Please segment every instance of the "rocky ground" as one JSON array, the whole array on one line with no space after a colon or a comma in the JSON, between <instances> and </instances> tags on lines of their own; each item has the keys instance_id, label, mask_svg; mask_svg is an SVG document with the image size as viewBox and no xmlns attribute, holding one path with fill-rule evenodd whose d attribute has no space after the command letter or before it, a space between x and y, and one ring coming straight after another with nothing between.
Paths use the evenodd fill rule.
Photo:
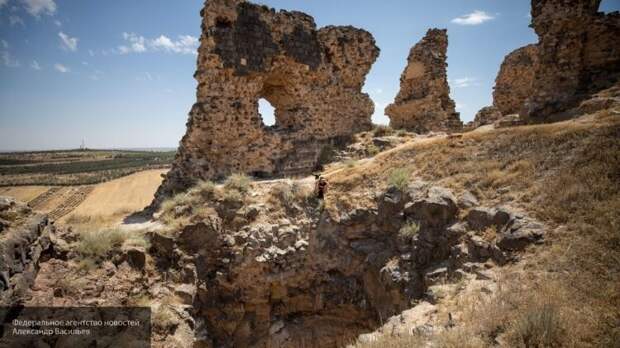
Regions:
<instances>
[{"instance_id":1,"label":"rocky ground","mask_svg":"<svg viewBox=\"0 0 620 348\"><path fill-rule=\"evenodd\" d=\"M10 269L3 269L3 302L33 305L145 305L153 309L153 345L157 347L183 346L226 347L331 347L351 345L359 347L455 346L609 346L618 339L618 227L620 154L620 121L617 103L605 106L576 119L555 124L498 128L488 126L463 134L423 136L381 128L356 135L356 143L333 154L337 162L326 166L324 174L331 186L324 202L314 198L312 178L255 181L239 175L220 183L204 182L164 203L152 222L137 228L92 231L69 228L57 229L18 203L7 200L2 206L2 250ZM594 98L614 98L612 89Z\"/></svg>"}]
</instances>

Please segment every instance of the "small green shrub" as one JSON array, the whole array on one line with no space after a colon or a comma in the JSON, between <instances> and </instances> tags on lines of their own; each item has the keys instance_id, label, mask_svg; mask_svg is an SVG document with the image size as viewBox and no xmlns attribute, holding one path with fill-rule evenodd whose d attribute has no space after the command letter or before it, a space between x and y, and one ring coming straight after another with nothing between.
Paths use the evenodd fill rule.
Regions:
<instances>
[{"instance_id":1,"label":"small green shrub","mask_svg":"<svg viewBox=\"0 0 620 348\"><path fill-rule=\"evenodd\" d=\"M409 171L404 168L393 169L390 174L388 180L388 185L395 187L401 191L405 191L409 184Z\"/></svg>"},{"instance_id":2,"label":"small green shrub","mask_svg":"<svg viewBox=\"0 0 620 348\"><path fill-rule=\"evenodd\" d=\"M251 178L244 174L233 174L227 178L224 184L224 189L227 191L235 190L243 194L248 192L250 187Z\"/></svg>"}]
</instances>

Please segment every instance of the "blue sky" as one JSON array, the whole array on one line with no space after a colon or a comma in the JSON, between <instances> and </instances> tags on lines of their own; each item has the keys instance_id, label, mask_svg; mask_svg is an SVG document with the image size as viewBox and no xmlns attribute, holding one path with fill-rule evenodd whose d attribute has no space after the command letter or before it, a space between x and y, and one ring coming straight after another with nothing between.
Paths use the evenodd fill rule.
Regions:
<instances>
[{"instance_id":1,"label":"blue sky","mask_svg":"<svg viewBox=\"0 0 620 348\"><path fill-rule=\"evenodd\" d=\"M126 147L175 147L184 133L187 114L195 99L195 50L200 32L199 12L203 4L200 0L106 0L0 0L0 150L21 150L75 148L85 139L87 146L95 148ZM300 10L313 16L319 27L327 25L353 25L371 31L382 53L367 77L364 89L376 103L375 123L388 123L382 109L394 99L410 47L421 39L429 27L447 28L449 37L448 70L452 96L463 121L470 121L480 107L490 104L493 82L504 55L517 48L537 40L529 26L529 1L467 0L422 1L414 0L367 1L353 0L264 0L259 2L280 9ZM602 11L620 10L620 0L603 0ZM266 106L261 108L266 123L274 122Z\"/></svg>"}]
</instances>

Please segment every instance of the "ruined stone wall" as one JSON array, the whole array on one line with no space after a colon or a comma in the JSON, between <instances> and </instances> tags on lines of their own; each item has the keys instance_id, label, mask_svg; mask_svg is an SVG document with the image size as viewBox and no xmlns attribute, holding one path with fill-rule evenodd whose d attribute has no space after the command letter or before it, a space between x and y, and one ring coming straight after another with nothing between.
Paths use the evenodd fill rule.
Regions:
<instances>
[{"instance_id":1,"label":"ruined stone wall","mask_svg":"<svg viewBox=\"0 0 620 348\"><path fill-rule=\"evenodd\" d=\"M536 68L538 64L538 54L537 45L532 44L520 48L507 55L501 65L500 70L496 78L493 94L493 106L498 109L501 114L506 115L518 113L527 99L532 94L532 85L534 81Z\"/></svg>"},{"instance_id":2,"label":"ruined stone wall","mask_svg":"<svg viewBox=\"0 0 620 348\"><path fill-rule=\"evenodd\" d=\"M430 29L424 38L411 49L407 61L407 65L400 78L400 90L394 102L385 109L385 114L390 117L390 124L392 128L407 129L422 133L430 131L447 131L460 130L462 126L459 116L455 111L455 104L449 95L449 88L446 71L447 65L447 53L448 39L446 30Z\"/></svg>"},{"instance_id":3,"label":"ruined stone wall","mask_svg":"<svg viewBox=\"0 0 620 348\"><path fill-rule=\"evenodd\" d=\"M532 0L532 26L539 37L538 49L539 63L535 72L535 79L532 86L532 95L524 105L521 115L530 121L545 121L562 116L561 113L574 107L580 102L599 90L609 87L617 80L620 73L620 46L617 41L620 36L620 13L616 12L605 15L597 11L601 0Z\"/></svg>"},{"instance_id":4,"label":"ruined stone wall","mask_svg":"<svg viewBox=\"0 0 620 348\"><path fill-rule=\"evenodd\" d=\"M285 175L310 172L316 165L322 145L370 128L374 106L368 95L361 92L365 77L379 53L372 35L366 31L348 26L341 27L329 26L317 30L313 18L301 12L279 11L240 0L209 0L201 12L203 18L201 42L198 54L198 66L195 76L198 83L197 101L191 109L186 133L182 140L176 160L157 196L161 197L185 188L198 179L211 179L237 172L259 175ZM264 97L275 109L276 124L272 127L265 126L258 111L258 100Z\"/></svg>"}]
</instances>

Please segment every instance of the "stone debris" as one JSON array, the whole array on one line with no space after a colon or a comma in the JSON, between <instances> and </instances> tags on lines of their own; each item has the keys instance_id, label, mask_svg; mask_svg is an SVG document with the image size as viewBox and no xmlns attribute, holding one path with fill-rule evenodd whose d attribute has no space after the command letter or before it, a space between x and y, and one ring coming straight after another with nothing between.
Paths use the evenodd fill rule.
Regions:
<instances>
[{"instance_id":1,"label":"stone debris","mask_svg":"<svg viewBox=\"0 0 620 348\"><path fill-rule=\"evenodd\" d=\"M449 95L450 91L447 79L447 50L448 44L447 29L429 29L424 38L411 49L407 61L407 65L400 78L400 90L394 102L385 109L385 114L390 117L390 127L398 129L406 129L421 133L426 133L432 131L459 131L462 127L462 123L459 118L459 114L455 110L455 104Z\"/></svg>"}]
</instances>

